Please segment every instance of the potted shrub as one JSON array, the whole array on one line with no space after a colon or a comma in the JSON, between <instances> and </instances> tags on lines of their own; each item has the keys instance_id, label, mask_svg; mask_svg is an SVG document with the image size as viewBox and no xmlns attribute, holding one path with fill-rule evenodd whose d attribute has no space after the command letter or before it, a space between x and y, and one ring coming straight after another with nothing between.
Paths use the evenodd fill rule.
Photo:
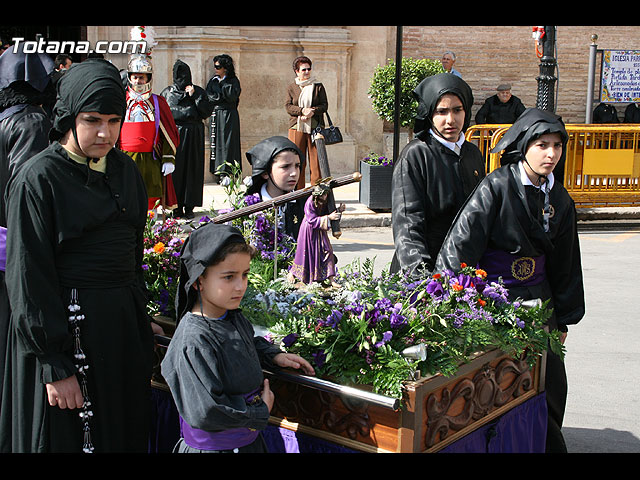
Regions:
<instances>
[{"instance_id":1,"label":"potted shrub","mask_svg":"<svg viewBox=\"0 0 640 480\"><path fill-rule=\"evenodd\" d=\"M362 177L359 186L359 202L373 210L391 210L391 178L393 170L393 161L382 155L371 153L360 160L360 170Z\"/></svg>"}]
</instances>

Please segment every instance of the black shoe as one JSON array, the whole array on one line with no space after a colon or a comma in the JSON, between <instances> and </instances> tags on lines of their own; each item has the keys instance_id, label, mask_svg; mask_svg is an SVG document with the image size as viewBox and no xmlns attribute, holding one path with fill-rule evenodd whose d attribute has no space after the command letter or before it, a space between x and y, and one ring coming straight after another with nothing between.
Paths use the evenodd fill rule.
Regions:
<instances>
[{"instance_id":1,"label":"black shoe","mask_svg":"<svg viewBox=\"0 0 640 480\"><path fill-rule=\"evenodd\" d=\"M185 208L184 215L185 218L189 219L193 219L194 217L195 216L192 208Z\"/></svg>"},{"instance_id":2,"label":"black shoe","mask_svg":"<svg viewBox=\"0 0 640 480\"><path fill-rule=\"evenodd\" d=\"M179 207L173 210L173 218L180 218L184 216L184 212L182 208L183 207Z\"/></svg>"}]
</instances>

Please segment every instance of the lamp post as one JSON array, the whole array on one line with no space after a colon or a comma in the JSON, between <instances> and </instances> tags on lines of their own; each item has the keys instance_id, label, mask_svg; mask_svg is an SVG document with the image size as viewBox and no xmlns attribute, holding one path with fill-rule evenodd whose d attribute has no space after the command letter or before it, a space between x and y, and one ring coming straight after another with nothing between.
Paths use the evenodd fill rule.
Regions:
<instances>
[{"instance_id":1,"label":"lamp post","mask_svg":"<svg viewBox=\"0 0 640 480\"><path fill-rule=\"evenodd\" d=\"M555 112L555 85L557 78L555 74L557 62L555 57L556 35L556 26L544 26L544 34L540 40L542 47L542 56L540 57L539 76L537 77L538 85L536 107L540 109Z\"/></svg>"}]
</instances>

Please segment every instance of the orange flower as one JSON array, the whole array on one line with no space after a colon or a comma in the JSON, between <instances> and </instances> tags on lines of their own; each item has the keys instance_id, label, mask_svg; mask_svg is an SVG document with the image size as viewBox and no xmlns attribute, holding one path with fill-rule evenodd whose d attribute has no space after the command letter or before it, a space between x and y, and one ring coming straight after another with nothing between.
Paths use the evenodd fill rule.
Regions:
<instances>
[{"instance_id":1,"label":"orange flower","mask_svg":"<svg viewBox=\"0 0 640 480\"><path fill-rule=\"evenodd\" d=\"M437 273L432 276L433 279L437 279L441 278L441 274Z\"/></svg>"},{"instance_id":2,"label":"orange flower","mask_svg":"<svg viewBox=\"0 0 640 480\"><path fill-rule=\"evenodd\" d=\"M467 264L463 262L461 264L461 268L466 268L467 266Z\"/></svg>"},{"instance_id":3,"label":"orange flower","mask_svg":"<svg viewBox=\"0 0 640 480\"><path fill-rule=\"evenodd\" d=\"M476 275L477 275L484 278L487 276L487 272L481 269L476 269Z\"/></svg>"},{"instance_id":4,"label":"orange flower","mask_svg":"<svg viewBox=\"0 0 640 480\"><path fill-rule=\"evenodd\" d=\"M154 252L161 254L164 252L165 248L165 247L164 243L160 242L159 242L155 244L153 248Z\"/></svg>"},{"instance_id":5,"label":"orange flower","mask_svg":"<svg viewBox=\"0 0 640 480\"><path fill-rule=\"evenodd\" d=\"M463 286L457 283L452 285L452 289L456 291L461 291L465 288Z\"/></svg>"},{"instance_id":6,"label":"orange flower","mask_svg":"<svg viewBox=\"0 0 640 480\"><path fill-rule=\"evenodd\" d=\"M480 306L484 307L486 305L486 301L482 299L478 299L478 302Z\"/></svg>"},{"instance_id":7,"label":"orange flower","mask_svg":"<svg viewBox=\"0 0 640 480\"><path fill-rule=\"evenodd\" d=\"M148 210L148 217L150 218L154 218L155 214L155 212L151 210Z\"/></svg>"}]
</instances>

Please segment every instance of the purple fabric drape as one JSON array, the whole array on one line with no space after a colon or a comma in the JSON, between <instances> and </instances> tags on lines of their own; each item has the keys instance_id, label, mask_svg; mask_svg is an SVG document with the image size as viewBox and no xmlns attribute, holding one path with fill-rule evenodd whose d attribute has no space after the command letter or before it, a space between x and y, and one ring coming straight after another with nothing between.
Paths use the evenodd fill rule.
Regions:
<instances>
[{"instance_id":1,"label":"purple fabric drape","mask_svg":"<svg viewBox=\"0 0 640 480\"><path fill-rule=\"evenodd\" d=\"M440 451L440 453L544 453L546 442L547 418L547 410L546 395L542 393L509 411L493 422L483 426Z\"/></svg>"}]
</instances>

